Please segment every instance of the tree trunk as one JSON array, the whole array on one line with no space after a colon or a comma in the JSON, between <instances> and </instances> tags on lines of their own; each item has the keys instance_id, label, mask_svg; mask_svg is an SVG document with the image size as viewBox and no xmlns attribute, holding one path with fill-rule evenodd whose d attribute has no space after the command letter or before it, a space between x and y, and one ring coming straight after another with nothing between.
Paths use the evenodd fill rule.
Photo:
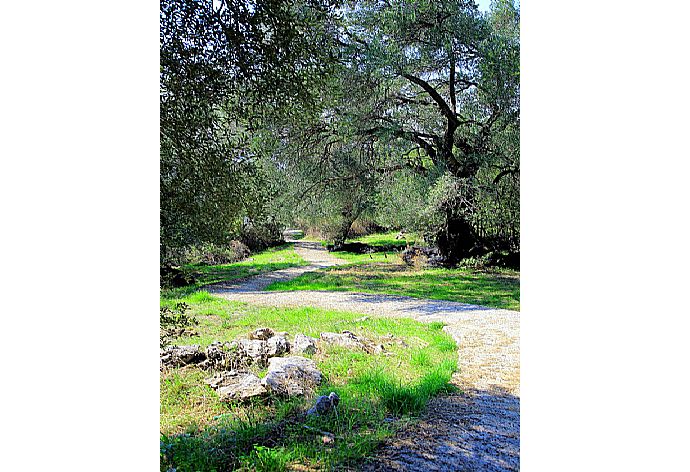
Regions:
<instances>
[{"instance_id":1,"label":"tree trunk","mask_svg":"<svg viewBox=\"0 0 690 472\"><path fill-rule=\"evenodd\" d=\"M472 255L472 250L480 245L480 239L469 221L463 215L458 215L450 209L446 210L446 227L437 234L436 241L440 252L444 257L448 264L456 264L461 260Z\"/></svg>"}]
</instances>

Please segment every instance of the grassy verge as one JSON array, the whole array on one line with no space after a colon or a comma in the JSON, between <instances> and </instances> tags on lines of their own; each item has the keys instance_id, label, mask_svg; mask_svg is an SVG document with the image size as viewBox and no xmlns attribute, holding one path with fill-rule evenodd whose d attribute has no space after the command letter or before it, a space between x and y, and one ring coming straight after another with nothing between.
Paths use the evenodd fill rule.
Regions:
<instances>
[{"instance_id":1,"label":"grassy verge","mask_svg":"<svg viewBox=\"0 0 690 472\"><path fill-rule=\"evenodd\" d=\"M197 279L196 283L192 285L175 289L161 291L161 298L170 300L191 294L201 287L213 283L238 279L263 273L298 266L308 265L308 262L301 258L294 250L293 244L284 244L253 255L248 259L235 263L219 265L207 265L197 264L185 266L185 269L192 271Z\"/></svg>"},{"instance_id":2,"label":"grassy verge","mask_svg":"<svg viewBox=\"0 0 690 472\"><path fill-rule=\"evenodd\" d=\"M519 273L507 270L488 272L482 272L469 269L429 269L417 270L398 264L364 264L330 268L308 273L289 281L271 284L266 290L320 290L391 294L433 299L448 300L514 310L519 310L519 300L520 294Z\"/></svg>"},{"instance_id":3,"label":"grassy verge","mask_svg":"<svg viewBox=\"0 0 690 472\"><path fill-rule=\"evenodd\" d=\"M205 346L215 340L223 341L245 336L251 330L265 325L294 335L299 332L316 337L323 331L349 330L373 340L396 339L386 347L387 355L370 355L363 352L333 348L312 356L326 379L317 394L339 393L341 399L337 416L305 418L303 413L314 401L304 398L259 400L242 404L223 404L202 380L209 375L195 367L172 369L161 374L161 471L173 466L179 471L248 470L329 470L353 466L374 449L378 442L420 412L432 395L451 389L448 382L457 365L456 344L441 329L441 323L422 324L408 319L362 318L359 314L328 311L311 308L261 308L218 299L205 292L198 292L183 298L162 300L163 305L183 301L190 306L189 312L199 320L198 336L176 340L176 344L198 344ZM325 445L321 436L303 425L335 434L336 440Z\"/></svg>"}]
</instances>

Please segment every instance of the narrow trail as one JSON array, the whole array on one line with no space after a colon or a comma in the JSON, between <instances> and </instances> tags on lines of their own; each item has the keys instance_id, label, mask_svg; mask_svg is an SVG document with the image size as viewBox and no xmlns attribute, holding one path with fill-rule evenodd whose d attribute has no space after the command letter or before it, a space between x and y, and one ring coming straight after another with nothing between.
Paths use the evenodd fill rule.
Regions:
<instances>
[{"instance_id":1,"label":"narrow trail","mask_svg":"<svg viewBox=\"0 0 690 472\"><path fill-rule=\"evenodd\" d=\"M294 241L296 250L310 265L257 276L242 282L218 284L208 287L209 292L227 299L268 306L311 306L388 317L408 317L422 322L443 321L446 325L443 329L453 337L459 346L459 370L451 381L460 389L460 393L434 398L417 424L385 442L376 452L375 457L361 468L366 471L519 471L519 395L519 312L446 301L420 299L393 295L314 291L266 292L264 288L275 281L292 279L306 272L346 262L332 256L317 243Z\"/></svg>"}]
</instances>

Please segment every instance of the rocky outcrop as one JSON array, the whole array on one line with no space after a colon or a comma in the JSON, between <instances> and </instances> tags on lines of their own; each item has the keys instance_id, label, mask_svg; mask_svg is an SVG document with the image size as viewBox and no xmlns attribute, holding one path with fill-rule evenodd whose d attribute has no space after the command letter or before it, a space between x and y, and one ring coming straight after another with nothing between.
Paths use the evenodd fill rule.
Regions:
<instances>
[{"instance_id":1,"label":"rocky outcrop","mask_svg":"<svg viewBox=\"0 0 690 472\"><path fill-rule=\"evenodd\" d=\"M270 393L282 396L290 396L311 394L321 382L322 378L321 372L317 368L315 362L309 359L298 356L292 356L288 357L273 357L269 359L268 372L262 383Z\"/></svg>"}]
</instances>

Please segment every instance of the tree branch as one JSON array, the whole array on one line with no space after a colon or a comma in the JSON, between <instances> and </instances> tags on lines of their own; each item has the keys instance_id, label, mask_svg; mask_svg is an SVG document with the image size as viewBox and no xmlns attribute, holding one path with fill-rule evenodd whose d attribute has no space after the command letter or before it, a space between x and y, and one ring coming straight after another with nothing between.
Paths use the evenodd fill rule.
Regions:
<instances>
[{"instance_id":1,"label":"tree branch","mask_svg":"<svg viewBox=\"0 0 690 472\"><path fill-rule=\"evenodd\" d=\"M457 123L457 117L443 98L430 84L422 79L407 73L403 73L402 76L425 90L430 97L437 103L442 113L450 122Z\"/></svg>"}]
</instances>

